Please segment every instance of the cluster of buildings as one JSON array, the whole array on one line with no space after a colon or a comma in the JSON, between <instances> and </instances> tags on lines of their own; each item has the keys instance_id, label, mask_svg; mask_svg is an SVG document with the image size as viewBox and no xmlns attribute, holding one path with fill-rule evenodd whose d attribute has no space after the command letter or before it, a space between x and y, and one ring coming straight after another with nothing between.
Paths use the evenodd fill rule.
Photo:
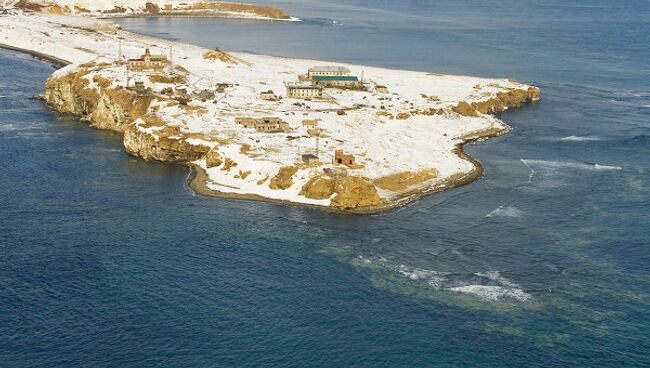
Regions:
<instances>
[{"instance_id":1,"label":"cluster of buildings","mask_svg":"<svg viewBox=\"0 0 650 368\"><path fill-rule=\"evenodd\" d=\"M328 88L355 89L364 89L363 84L358 77L353 75L348 68L336 66L321 66L311 68L301 77L299 82L286 84L287 92L287 97L301 99L318 99L323 97L323 89ZM268 133L286 132L291 131L290 125L282 119L275 117L236 117L235 122L243 127L255 129L257 132ZM171 65L170 60L163 55L153 55L148 48L141 57L127 60L127 67L130 71L141 72L162 73ZM343 150L335 150L332 164L356 167L355 155L345 153ZM319 138L318 120L304 120L303 124L310 136ZM280 99L272 90L260 92L260 99L268 101L276 101ZM319 162L317 154L308 153L301 156L303 162L309 164L315 164ZM137 82L132 89L141 94L152 93L142 82ZM214 93L210 91L204 91L199 95L191 96L205 100L213 97ZM190 98L189 94L179 89L173 90L169 88L169 94L176 94L182 97ZM218 85L220 92L233 85ZM378 92L387 92L386 87L376 86Z\"/></svg>"},{"instance_id":2,"label":"cluster of buildings","mask_svg":"<svg viewBox=\"0 0 650 368\"><path fill-rule=\"evenodd\" d=\"M320 66L310 68L305 76L301 77L301 82L290 83L286 83L287 97L302 99L323 98L323 88L361 89L364 89L363 84L357 76L352 75L351 71L347 67L333 66Z\"/></svg>"},{"instance_id":3,"label":"cluster of buildings","mask_svg":"<svg viewBox=\"0 0 650 368\"><path fill-rule=\"evenodd\" d=\"M235 120L236 123L241 125L246 128L252 128L259 132L270 133L282 132L286 132L291 130L289 124L283 120L279 118L275 117L264 117L260 118L246 117L237 117Z\"/></svg>"}]
</instances>

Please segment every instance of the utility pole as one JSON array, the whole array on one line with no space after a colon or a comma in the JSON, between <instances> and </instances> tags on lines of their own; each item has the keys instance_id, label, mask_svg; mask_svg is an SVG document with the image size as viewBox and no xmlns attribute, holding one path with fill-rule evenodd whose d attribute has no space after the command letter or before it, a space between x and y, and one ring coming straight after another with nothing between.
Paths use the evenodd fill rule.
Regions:
<instances>
[{"instance_id":1,"label":"utility pole","mask_svg":"<svg viewBox=\"0 0 650 368\"><path fill-rule=\"evenodd\" d=\"M123 57L122 54L122 40L120 39L118 39L118 52L117 61L120 65L122 62Z\"/></svg>"},{"instance_id":2,"label":"utility pole","mask_svg":"<svg viewBox=\"0 0 650 368\"><path fill-rule=\"evenodd\" d=\"M169 68L168 72L169 74L173 74L174 69L173 64L173 47L170 43L169 49L169 53L168 68Z\"/></svg>"},{"instance_id":3,"label":"utility pole","mask_svg":"<svg viewBox=\"0 0 650 368\"><path fill-rule=\"evenodd\" d=\"M300 139L295 140L297 141L298 155L298 161L300 162L302 159L301 152Z\"/></svg>"}]
</instances>

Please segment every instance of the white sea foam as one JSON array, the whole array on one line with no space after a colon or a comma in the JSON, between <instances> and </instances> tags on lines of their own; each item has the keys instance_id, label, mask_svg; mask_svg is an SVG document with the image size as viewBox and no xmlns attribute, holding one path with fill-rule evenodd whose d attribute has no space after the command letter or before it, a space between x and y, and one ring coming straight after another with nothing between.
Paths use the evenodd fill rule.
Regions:
<instances>
[{"instance_id":1,"label":"white sea foam","mask_svg":"<svg viewBox=\"0 0 650 368\"><path fill-rule=\"evenodd\" d=\"M483 273L475 273L476 276L490 280L493 285L475 284L471 284L446 288L450 291L471 294L475 295L484 300L489 301L496 301L502 298L511 298L522 301L526 301L532 298L532 296L521 289L520 286L504 277L497 271L490 271Z\"/></svg>"},{"instance_id":2,"label":"white sea foam","mask_svg":"<svg viewBox=\"0 0 650 368\"><path fill-rule=\"evenodd\" d=\"M594 169L597 170L622 170L622 167L618 166L602 165L598 164L594 164Z\"/></svg>"},{"instance_id":3,"label":"white sea foam","mask_svg":"<svg viewBox=\"0 0 650 368\"><path fill-rule=\"evenodd\" d=\"M13 124L9 123L11 124L4 124L0 125L0 132L12 132L16 131L16 132L20 131L33 130L42 128L41 126L30 124Z\"/></svg>"},{"instance_id":4,"label":"white sea foam","mask_svg":"<svg viewBox=\"0 0 650 368\"><path fill-rule=\"evenodd\" d=\"M527 301L532 297L527 293L519 289L500 286L480 285L466 285L463 286L448 288L449 291L470 294L475 295L486 301L497 301L502 298L511 298L522 301Z\"/></svg>"},{"instance_id":5,"label":"white sea foam","mask_svg":"<svg viewBox=\"0 0 650 368\"><path fill-rule=\"evenodd\" d=\"M585 141L598 141L603 140L603 138L595 136L577 136L571 135L573 136L568 136L560 138L561 141L578 141L576 142Z\"/></svg>"},{"instance_id":6,"label":"white sea foam","mask_svg":"<svg viewBox=\"0 0 650 368\"><path fill-rule=\"evenodd\" d=\"M529 167L538 167L560 169L568 168L571 169L577 169L594 171L607 170L622 170L622 167L618 166L607 165L575 162L561 161L531 160L525 159L521 159L522 163L523 163Z\"/></svg>"},{"instance_id":7,"label":"white sea foam","mask_svg":"<svg viewBox=\"0 0 650 368\"><path fill-rule=\"evenodd\" d=\"M440 289L442 285L447 279L444 274L436 271L426 269L418 268L414 268L404 265L400 265L396 267L396 271L409 279L414 281L418 281L422 282L431 287L435 289Z\"/></svg>"},{"instance_id":8,"label":"white sea foam","mask_svg":"<svg viewBox=\"0 0 650 368\"><path fill-rule=\"evenodd\" d=\"M522 301L532 299L531 295L522 290L520 286L504 277L497 271L478 272L470 275L461 276L464 280L457 279L459 275L400 264L392 263L383 257L367 257L359 256L353 260L353 265L372 269L381 272L393 272L413 283L430 289L472 294L485 301L495 302L502 298L510 298Z\"/></svg>"},{"instance_id":9,"label":"white sea foam","mask_svg":"<svg viewBox=\"0 0 650 368\"><path fill-rule=\"evenodd\" d=\"M485 217L514 217L512 218L521 217L523 213L524 212L519 209L515 207L502 205L497 208L491 212L486 215Z\"/></svg>"}]
</instances>

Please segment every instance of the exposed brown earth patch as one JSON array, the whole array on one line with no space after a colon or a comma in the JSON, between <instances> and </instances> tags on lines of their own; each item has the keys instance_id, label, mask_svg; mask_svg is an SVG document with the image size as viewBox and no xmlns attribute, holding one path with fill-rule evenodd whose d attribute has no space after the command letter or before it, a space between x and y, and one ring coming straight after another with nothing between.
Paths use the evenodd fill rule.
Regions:
<instances>
[{"instance_id":1,"label":"exposed brown earth patch","mask_svg":"<svg viewBox=\"0 0 650 368\"><path fill-rule=\"evenodd\" d=\"M402 191L422 182L436 178L438 174L438 170L434 168L427 169L416 172L409 172L409 171L379 178L374 180L373 183L379 188L392 191Z\"/></svg>"},{"instance_id":2,"label":"exposed brown earth patch","mask_svg":"<svg viewBox=\"0 0 650 368\"><path fill-rule=\"evenodd\" d=\"M285 166L281 167L277 174L270 180L269 184L269 188L276 190L285 190L289 188L293 185L293 176L298 170L298 168L294 166Z\"/></svg>"}]
</instances>

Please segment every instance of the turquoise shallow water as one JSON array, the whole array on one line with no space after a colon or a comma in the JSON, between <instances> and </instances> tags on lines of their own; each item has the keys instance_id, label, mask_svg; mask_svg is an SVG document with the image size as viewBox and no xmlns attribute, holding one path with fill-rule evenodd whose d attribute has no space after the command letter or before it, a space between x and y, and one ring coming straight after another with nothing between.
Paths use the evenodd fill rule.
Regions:
<instances>
[{"instance_id":1,"label":"turquoise shallow water","mask_svg":"<svg viewBox=\"0 0 650 368\"><path fill-rule=\"evenodd\" d=\"M27 97L40 92L52 66L15 52L0 51L0 270L0 366L203 366L207 367L302 366L617 366L649 366L650 290L650 176L649 3L586 1L571 5L556 1L485 1L361 1L272 1L304 19L303 23L275 23L201 19L122 19L123 28L213 47L440 72L512 77L542 87L543 101L502 115L513 131L505 136L466 148L486 166L486 177L470 185L432 196L396 212L366 217L338 216L309 209L196 196L186 189L186 167L146 162L125 155L118 135L90 129L73 117L59 115Z\"/></svg>"}]
</instances>

